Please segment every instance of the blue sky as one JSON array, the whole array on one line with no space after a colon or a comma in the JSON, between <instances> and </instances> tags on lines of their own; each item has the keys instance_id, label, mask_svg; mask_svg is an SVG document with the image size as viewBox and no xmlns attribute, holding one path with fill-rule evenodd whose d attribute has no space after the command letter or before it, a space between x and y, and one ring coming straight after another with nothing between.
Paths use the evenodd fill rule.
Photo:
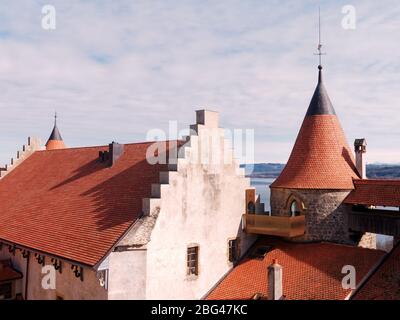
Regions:
<instances>
[{"instance_id":1,"label":"blue sky","mask_svg":"<svg viewBox=\"0 0 400 320\"><path fill-rule=\"evenodd\" d=\"M317 59L314 55L317 43L317 12L320 4L322 13L324 51L328 53L323 60L326 87L350 143L361 136L368 139L368 162L400 162L399 126L400 58L398 43L400 36L400 4L396 1L261 1L251 0L187 1L181 0L105 1L26 1L21 0L0 2L0 164L8 162L29 136L38 136L45 142L52 128L54 110L58 112L60 129L67 146L103 145L115 140L124 143L144 140L149 129L157 128L168 129L168 120L177 120L182 128L194 122L194 110L204 107L219 111L222 127L255 129L256 162L286 162L316 84L317 76ZM41 29L41 9L47 3L56 7L57 30L49 31ZM342 29L342 6L352 4L356 10L357 22L355 31Z\"/></svg>"}]
</instances>

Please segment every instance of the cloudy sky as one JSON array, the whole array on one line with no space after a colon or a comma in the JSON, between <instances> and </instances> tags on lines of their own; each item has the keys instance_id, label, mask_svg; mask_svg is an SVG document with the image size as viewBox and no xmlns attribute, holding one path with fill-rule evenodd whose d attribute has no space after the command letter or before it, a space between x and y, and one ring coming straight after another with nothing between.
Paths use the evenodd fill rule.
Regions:
<instances>
[{"instance_id":1,"label":"cloudy sky","mask_svg":"<svg viewBox=\"0 0 400 320\"><path fill-rule=\"evenodd\" d=\"M400 5L397 1L318 1L216 0L212 1L184 0L118 0L19 1L3 0L0 5L0 164L7 163L28 136L38 136L45 142L52 128L54 110L59 113L59 127L67 146L103 145L114 140L124 143L144 140L149 129L158 128L167 129L169 120L177 120L182 128L194 122L194 110L204 107L219 111L222 125L227 128L255 129L256 162L286 162L316 84L317 76L317 58L312 54L316 51L318 6L321 5L324 49L328 54L323 58L326 87L350 142L359 137L367 137L369 162L400 162L400 118L399 114L400 70L400 55L398 45L400 37ZM51 3L56 9L56 30L43 30L41 7ZM356 9L356 29L344 29L342 7L349 4Z\"/></svg>"}]
</instances>

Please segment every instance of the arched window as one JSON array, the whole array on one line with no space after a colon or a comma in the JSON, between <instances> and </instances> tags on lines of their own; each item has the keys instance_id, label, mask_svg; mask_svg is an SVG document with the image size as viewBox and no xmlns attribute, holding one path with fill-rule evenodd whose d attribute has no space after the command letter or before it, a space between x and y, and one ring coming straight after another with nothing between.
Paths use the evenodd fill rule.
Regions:
<instances>
[{"instance_id":1,"label":"arched window","mask_svg":"<svg viewBox=\"0 0 400 320\"><path fill-rule=\"evenodd\" d=\"M290 212L291 216L299 216L301 214L298 204L296 200L292 201L292 202L290 206Z\"/></svg>"}]
</instances>

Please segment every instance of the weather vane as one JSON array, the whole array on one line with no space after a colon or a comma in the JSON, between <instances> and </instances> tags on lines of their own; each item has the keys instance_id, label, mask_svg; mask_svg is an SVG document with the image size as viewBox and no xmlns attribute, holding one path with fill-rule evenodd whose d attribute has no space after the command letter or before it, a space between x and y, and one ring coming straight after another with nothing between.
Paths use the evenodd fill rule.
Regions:
<instances>
[{"instance_id":1,"label":"weather vane","mask_svg":"<svg viewBox=\"0 0 400 320\"><path fill-rule=\"evenodd\" d=\"M326 55L327 54L322 52L321 34L321 19L320 6L319 8L319 20L318 29L319 33L318 48L317 46L318 53L314 53L314 55L318 55L319 57L319 68L322 69L322 55Z\"/></svg>"}]
</instances>

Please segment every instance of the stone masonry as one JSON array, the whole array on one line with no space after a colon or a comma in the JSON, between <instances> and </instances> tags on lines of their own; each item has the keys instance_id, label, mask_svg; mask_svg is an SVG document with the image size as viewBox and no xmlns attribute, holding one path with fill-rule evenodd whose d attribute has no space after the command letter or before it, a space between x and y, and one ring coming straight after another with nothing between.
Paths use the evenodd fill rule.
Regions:
<instances>
[{"instance_id":1,"label":"stone masonry","mask_svg":"<svg viewBox=\"0 0 400 320\"><path fill-rule=\"evenodd\" d=\"M293 238L292 241L330 241L340 243L345 243L350 244L346 214L346 208L342 203L345 197L348 195L349 191L323 190L316 190L271 188L271 209L272 215L285 216L290 216L290 209L291 199L296 200L301 207L301 214L306 215L306 232L304 236Z\"/></svg>"}]
</instances>

